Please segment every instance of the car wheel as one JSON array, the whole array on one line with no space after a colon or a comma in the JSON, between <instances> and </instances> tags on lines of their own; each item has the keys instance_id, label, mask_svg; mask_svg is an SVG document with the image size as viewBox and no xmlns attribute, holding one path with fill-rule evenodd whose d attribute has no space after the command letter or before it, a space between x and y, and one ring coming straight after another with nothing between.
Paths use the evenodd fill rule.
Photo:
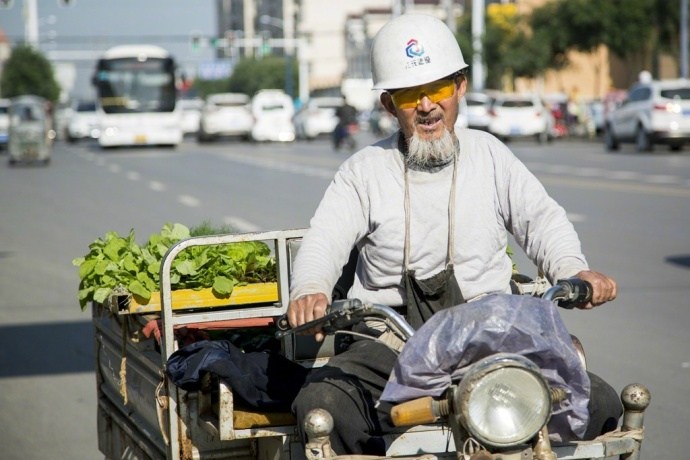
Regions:
<instances>
[{"instance_id":1,"label":"car wheel","mask_svg":"<svg viewBox=\"0 0 690 460\"><path fill-rule=\"evenodd\" d=\"M549 138L548 133L546 132L542 132L540 133L539 133L535 136L538 143L541 144L548 142Z\"/></svg>"},{"instance_id":2,"label":"car wheel","mask_svg":"<svg viewBox=\"0 0 690 460\"><path fill-rule=\"evenodd\" d=\"M651 139L649 135L642 126L639 126L637 130L635 141L637 150L641 152L644 151L652 151L653 145Z\"/></svg>"},{"instance_id":3,"label":"car wheel","mask_svg":"<svg viewBox=\"0 0 690 460\"><path fill-rule=\"evenodd\" d=\"M684 144L678 143L672 143L669 145L669 149L672 151L679 151L682 149L683 145Z\"/></svg>"},{"instance_id":4,"label":"car wheel","mask_svg":"<svg viewBox=\"0 0 690 460\"><path fill-rule=\"evenodd\" d=\"M612 151L618 150L619 144L610 126L606 126L604 133L604 139L605 145L607 150Z\"/></svg>"}]
</instances>

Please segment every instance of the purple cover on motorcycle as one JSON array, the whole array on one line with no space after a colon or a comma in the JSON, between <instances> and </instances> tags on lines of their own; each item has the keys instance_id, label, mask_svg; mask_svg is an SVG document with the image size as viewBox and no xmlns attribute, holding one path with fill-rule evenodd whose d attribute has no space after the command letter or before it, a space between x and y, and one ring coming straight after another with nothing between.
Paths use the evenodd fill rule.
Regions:
<instances>
[{"instance_id":1,"label":"purple cover on motorcycle","mask_svg":"<svg viewBox=\"0 0 690 460\"><path fill-rule=\"evenodd\" d=\"M550 386L565 389L567 393L566 401L555 403L548 428L551 437L555 442L581 439L585 432L589 418L588 405L590 390L590 380L557 309L552 302L530 296L495 294L438 312L416 331L403 348L381 397L381 401L400 402L426 396L439 397L453 381L459 381L472 363L498 352L516 353L530 359L539 367Z\"/></svg>"}]
</instances>

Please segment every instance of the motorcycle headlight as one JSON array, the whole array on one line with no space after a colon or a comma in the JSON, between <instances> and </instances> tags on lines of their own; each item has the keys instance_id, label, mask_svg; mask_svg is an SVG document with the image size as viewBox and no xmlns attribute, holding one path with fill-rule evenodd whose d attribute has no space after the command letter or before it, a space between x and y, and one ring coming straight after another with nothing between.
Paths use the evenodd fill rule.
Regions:
<instances>
[{"instance_id":1,"label":"motorcycle headlight","mask_svg":"<svg viewBox=\"0 0 690 460\"><path fill-rule=\"evenodd\" d=\"M510 354L496 354L474 364L463 378L455 395L455 408L461 412L461 421L468 433L481 442L496 447L504 447L526 442L535 436L548 421L551 410L551 398L549 388L536 365L522 356Z\"/></svg>"}]
</instances>

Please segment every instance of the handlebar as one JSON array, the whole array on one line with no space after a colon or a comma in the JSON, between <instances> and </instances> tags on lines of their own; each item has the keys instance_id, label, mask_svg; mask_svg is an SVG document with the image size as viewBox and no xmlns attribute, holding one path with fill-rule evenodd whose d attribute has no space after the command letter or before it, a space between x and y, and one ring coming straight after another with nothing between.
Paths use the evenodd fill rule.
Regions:
<instances>
[{"instance_id":1,"label":"handlebar","mask_svg":"<svg viewBox=\"0 0 690 460\"><path fill-rule=\"evenodd\" d=\"M276 338L281 338L289 334L300 333L318 327L326 334L330 334L360 322L368 317L377 317L383 320L390 327L401 335L404 340L408 339L414 334L414 330L401 315L392 308L381 304L365 303L357 299L346 299L333 302L328 308L324 316L291 329L286 315L281 316L276 323L278 330L275 334Z\"/></svg>"},{"instance_id":2,"label":"handlebar","mask_svg":"<svg viewBox=\"0 0 690 460\"><path fill-rule=\"evenodd\" d=\"M588 282L576 277L558 280L555 284L544 293L543 298L553 302L557 302L560 307L567 309L571 309L577 306L586 304L591 301L593 292L592 285Z\"/></svg>"},{"instance_id":3,"label":"handlebar","mask_svg":"<svg viewBox=\"0 0 690 460\"><path fill-rule=\"evenodd\" d=\"M286 313L276 320L277 330L275 334L275 338L282 338L290 334L297 334L312 329L319 328L326 334L331 334L344 329L370 317L376 317L382 320L405 340L409 339L414 333L414 329L408 324L404 317L392 308L381 304L365 303L357 299L336 300L328 307L324 316L291 329ZM553 302L557 302L559 306L568 309L585 304L591 300L593 290L589 282L577 278L561 279L543 294L542 298Z\"/></svg>"}]
</instances>

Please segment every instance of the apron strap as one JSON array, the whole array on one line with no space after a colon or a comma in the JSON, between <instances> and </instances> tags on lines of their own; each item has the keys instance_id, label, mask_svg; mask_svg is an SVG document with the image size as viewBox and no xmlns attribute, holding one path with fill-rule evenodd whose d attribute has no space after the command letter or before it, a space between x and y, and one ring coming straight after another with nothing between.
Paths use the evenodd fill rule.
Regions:
<instances>
[{"instance_id":1,"label":"apron strap","mask_svg":"<svg viewBox=\"0 0 690 460\"><path fill-rule=\"evenodd\" d=\"M446 266L451 265L454 245L455 230L454 232L455 216L456 183L458 164L458 156L456 151L453 155L453 172L448 205L448 230L447 247ZM410 238L410 219L411 211L409 189L409 171L407 162L404 158L404 201L405 223L404 262L404 272L408 272L409 266Z\"/></svg>"}]
</instances>

